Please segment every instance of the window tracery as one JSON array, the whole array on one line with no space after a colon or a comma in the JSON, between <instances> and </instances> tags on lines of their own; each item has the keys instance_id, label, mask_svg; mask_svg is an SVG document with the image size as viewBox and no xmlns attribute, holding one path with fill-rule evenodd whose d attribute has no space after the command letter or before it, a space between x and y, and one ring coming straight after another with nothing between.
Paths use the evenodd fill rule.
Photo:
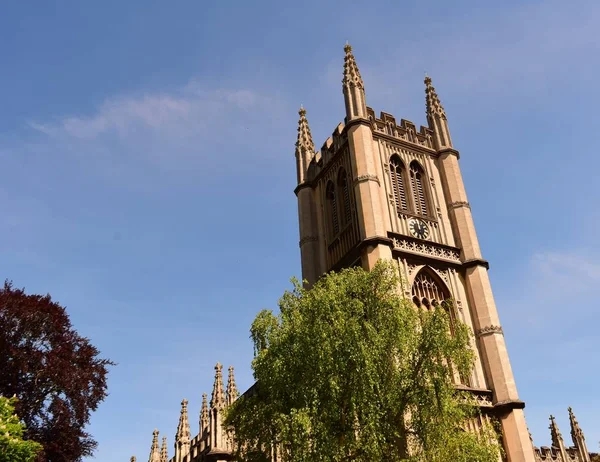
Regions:
<instances>
[{"instance_id":1,"label":"window tracery","mask_svg":"<svg viewBox=\"0 0 600 462\"><path fill-rule=\"evenodd\" d=\"M438 277L431 272L428 268L422 268L416 276L413 282L412 287L413 302L418 306L422 306L428 309L442 304L450 298L448 291Z\"/></svg>"}]
</instances>

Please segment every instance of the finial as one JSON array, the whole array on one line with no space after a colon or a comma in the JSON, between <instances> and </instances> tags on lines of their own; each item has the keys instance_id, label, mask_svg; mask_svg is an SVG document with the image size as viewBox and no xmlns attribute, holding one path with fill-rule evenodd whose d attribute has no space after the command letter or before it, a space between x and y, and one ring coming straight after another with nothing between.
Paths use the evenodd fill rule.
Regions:
<instances>
[{"instance_id":1,"label":"finial","mask_svg":"<svg viewBox=\"0 0 600 462\"><path fill-rule=\"evenodd\" d=\"M136 458L137 457L133 456L130 458L130 462L136 462Z\"/></svg>"},{"instance_id":2,"label":"finial","mask_svg":"<svg viewBox=\"0 0 600 462\"><path fill-rule=\"evenodd\" d=\"M306 111L302 104L301 103L298 113L301 117L305 117L306 113Z\"/></svg>"},{"instance_id":3,"label":"finial","mask_svg":"<svg viewBox=\"0 0 600 462\"><path fill-rule=\"evenodd\" d=\"M347 39L344 47L344 51L347 53L350 53L352 50L352 48Z\"/></svg>"},{"instance_id":4,"label":"finial","mask_svg":"<svg viewBox=\"0 0 600 462\"><path fill-rule=\"evenodd\" d=\"M234 376L234 369L231 365L228 370L229 374L228 375L228 381L226 393L227 397L227 404L230 405L236 400L238 396L238 392L235 381Z\"/></svg>"}]
</instances>

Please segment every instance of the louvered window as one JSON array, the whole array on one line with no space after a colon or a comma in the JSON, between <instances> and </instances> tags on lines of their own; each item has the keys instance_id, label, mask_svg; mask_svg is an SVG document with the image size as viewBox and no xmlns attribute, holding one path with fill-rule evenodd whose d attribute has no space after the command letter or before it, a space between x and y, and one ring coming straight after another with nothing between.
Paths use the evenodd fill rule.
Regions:
<instances>
[{"instance_id":1,"label":"louvered window","mask_svg":"<svg viewBox=\"0 0 600 462\"><path fill-rule=\"evenodd\" d=\"M416 162L412 162L410 166L410 175L413 198L416 213L424 216L428 216L429 210L427 199L427 195L425 190L424 179L425 176L422 167Z\"/></svg>"},{"instance_id":2,"label":"louvered window","mask_svg":"<svg viewBox=\"0 0 600 462\"><path fill-rule=\"evenodd\" d=\"M404 166L398 156L393 156L390 160L390 169L391 181L397 212L400 213L408 209L407 197L406 195L404 174L405 176Z\"/></svg>"},{"instance_id":3,"label":"louvered window","mask_svg":"<svg viewBox=\"0 0 600 462\"><path fill-rule=\"evenodd\" d=\"M352 214L351 209L350 193L350 189L348 180L346 172L344 169L341 169L338 176L338 185L340 190L342 194L342 201L343 203L341 208L340 213L343 219L342 225L344 226L350 223Z\"/></svg>"},{"instance_id":4,"label":"louvered window","mask_svg":"<svg viewBox=\"0 0 600 462\"><path fill-rule=\"evenodd\" d=\"M330 227L331 237L335 237L339 232L338 206L337 201L337 193L334 184L330 181L327 186L326 190L327 208L328 215L330 222Z\"/></svg>"}]
</instances>

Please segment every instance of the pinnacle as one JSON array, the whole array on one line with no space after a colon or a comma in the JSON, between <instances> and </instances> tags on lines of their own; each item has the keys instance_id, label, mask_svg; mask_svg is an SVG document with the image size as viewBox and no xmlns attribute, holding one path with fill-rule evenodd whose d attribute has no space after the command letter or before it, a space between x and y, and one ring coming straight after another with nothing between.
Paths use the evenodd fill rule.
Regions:
<instances>
[{"instance_id":1,"label":"pinnacle","mask_svg":"<svg viewBox=\"0 0 600 462\"><path fill-rule=\"evenodd\" d=\"M230 405L236 400L238 396L238 392L235 381L234 376L234 369L231 365L228 370L229 371L227 388L226 392L227 398L227 404Z\"/></svg>"},{"instance_id":2,"label":"pinnacle","mask_svg":"<svg viewBox=\"0 0 600 462\"><path fill-rule=\"evenodd\" d=\"M188 418L188 414L187 407L188 401L184 398L181 403L182 408L181 409L179 422L177 431L176 436L176 441L189 441L191 435L189 423Z\"/></svg>"},{"instance_id":3,"label":"pinnacle","mask_svg":"<svg viewBox=\"0 0 600 462\"><path fill-rule=\"evenodd\" d=\"M446 119L446 114L435 89L432 84L432 79L426 74L424 81L426 87L425 91L426 95L426 110L428 118L436 116L442 118Z\"/></svg>"},{"instance_id":4,"label":"pinnacle","mask_svg":"<svg viewBox=\"0 0 600 462\"><path fill-rule=\"evenodd\" d=\"M162 445L160 455L160 462L168 462L168 453L167 442L167 438L165 435L162 439Z\"/></svg>"},{"instance_id":5,"label":"pinnacle","mask_svg":"<svg viewBox=\"0 0 600 462\"><path fill-rule=\"evenodd\" d=\"M299 112L300 118L298 124L298 135L296 145L296 153L304 151L309 151L309 159L313 155L315 150L311 132L306 117L306 110L301 106Z\"/></svg>"},{"instance_id":6,"label":"pinnacle","mask_svg":"<svg viewBox=\"0 0 600 462\"><path fill-rule=\"evenodd\" d=\"M225 403L225 399L223 387L222 370L222 365L218 362L215 367L215 378L211 400L210 406L213 408L222 409Z\"/></svg>"},{"instance_id":7,"label":"pinnacle","mask_svg":"<svg viewBox=\"0 0 600 462\"><path fill-rule=\"evenodd\" d=\"M150 455L149 458L149 462L160 462L160 456L158 439L159 433L158 429L153 430L153 438Z\"/></svg>"},{"instance_id":8,"label":"pinnacle","mask_svg":"<svg viewBox=\"0 0 600 462\"><path fill-rule=\"evenodd\" d=\"M202 399L202 403L200 415L200 430L203 431L204 427L208 426L209 416L208 406L207 399L207 394L203 392Z\"/></svg>"},{"instance_id":9,"label":"pinnacle","mask_svg":"<svg viewBox=\"0 0 600 462\"><path fill-rule=\"evenodd\" d=\"M364 90L364 84L361 76L354 56L352 52L352 46L347 42L344 48L345 53L344 64L344 74L342 82L345 87L350 86L356 87Z\"/></svg>"}]
</instances>

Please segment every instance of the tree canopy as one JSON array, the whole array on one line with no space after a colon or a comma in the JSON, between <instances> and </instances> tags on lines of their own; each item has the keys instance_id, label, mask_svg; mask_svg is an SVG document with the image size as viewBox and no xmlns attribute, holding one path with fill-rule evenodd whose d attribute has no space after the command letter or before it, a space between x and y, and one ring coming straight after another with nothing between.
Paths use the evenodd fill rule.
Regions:
<instances>
[{"instance_id":1,"label":"tree canopy","mask_svg":"<svg viewBox=\"0 0 600 462\"><path fill-rule=\"evenodd\" d=\"M0 292L0 383L0 395L17 397L16 412L26 425L25 435L27 439L37 441L43 445L43 450L38 457L37 461L80 461L83 457L91 455L97 444L85 428L89 421L90 415L107 395L106 369L113 363L109 360L99 358L99 350L74 330L64 308L52 300L50 296L28 295L22 290L13 288L11 283L6 282Z\"/></svg>"},{"instance_id":2,"label":"tree canopy","mask_svg":"<svg viewBox=\"0 0 600 462\"><path fill-rule=\"evenodd\" d=\"M23 439L25 427L19 419L14 410L14 405L17 398L7 398L0 395L0 462L32 462L35 458L42 448L40 444L32 441L27 441Z\"/></svg>"},{"instance_id":3,"label":"tree canopy","mask_svg":"<svg viewBox=\"0 0 600 462\"><path fill-rule=\"evenodd\" d=\"M267 461L266 454L279 448L282 460L295 462L322 461L369 461L485 462L498 460L499 448L492 425L484 425L480 434L464 431L467 419L477 418L480 411L468 393L458 391L452 382L453 372L468 376L473 368L474 354L470 346L470 330L459 322L452 325L448 311L453 309L452 302L426 310L418 309L400 293L397 269L393 265L380 262L371 272L356 267L324 276L310 289L305 289L296 280L279 301L279 315L265 310L258 314L250 328L256 354L252 366L257 384L229 408L226 423L235 427L237 459L247 461Z\"/></svg>"}]
</instances>

